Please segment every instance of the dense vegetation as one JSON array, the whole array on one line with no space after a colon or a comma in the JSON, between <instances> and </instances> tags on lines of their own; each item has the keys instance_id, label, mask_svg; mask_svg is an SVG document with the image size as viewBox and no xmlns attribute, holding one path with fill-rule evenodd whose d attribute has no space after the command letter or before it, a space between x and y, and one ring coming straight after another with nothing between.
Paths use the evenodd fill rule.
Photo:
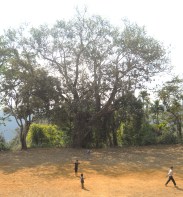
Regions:
<instances>
[{"instance_id":1,"label":"dense vegetation","mask_svg":"<svg viewBox=\"0 0 183 197\"><path fill-rule=\"evenodd\" d=\"M51 27L43 25L38 28L31 28L24 26L17 29L8 29L0 38L0 73L1 81L0 88L2 105L5 113L15 117L20 131L20 140L22 149L27 149L27 141L30 146L41 146L45 145L52 146L91 147L116 146L125 144L132 145L143 145L159 143L176 143L182 136L182 125L181 121L182 113L182 80L176 77L162 86L156 93L157 99L154 103L150 100L148 90L148 83L158 74L169 70L167 51L160 42L147 35L144 28L126 21L119 27L115 27L99 16L86 17L86 14L77 13L73 20L67 21L58 21ZM43 122L47 124L42 126L33 124ZM139 97L135 96L136 90L140 91Z\"/></svg>"}]
</instances>

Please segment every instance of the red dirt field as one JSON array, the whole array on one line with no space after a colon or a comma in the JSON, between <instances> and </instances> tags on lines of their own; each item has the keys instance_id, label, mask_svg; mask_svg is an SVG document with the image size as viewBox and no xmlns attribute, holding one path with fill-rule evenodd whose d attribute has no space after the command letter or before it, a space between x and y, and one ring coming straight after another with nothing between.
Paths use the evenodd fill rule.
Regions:
<instances>
[{"instance_id":1,"label":"red dirt field","mask_svg":"<svg viewBox=\"0 0 183 197\"><path fill-rule=\"evenodd\" d=\"M86 155L86 150L82 149L72 149L68 148L48 149L29 149L28 151L0 152L0 197L175 197L183 197L183 146L179 145L174 145L172 146L152 146L142 147L95 149L93 151L88 159ZM83 173L85 177L85 189L81 189L80 180L74 173L74 162L77 158L80 162L78 174ZM174 176L178 187L174 187L172 182L169 183L167 187L165 187L166 177L168 170L171 165L174 165Z\"/></svg>"}]
</instances>

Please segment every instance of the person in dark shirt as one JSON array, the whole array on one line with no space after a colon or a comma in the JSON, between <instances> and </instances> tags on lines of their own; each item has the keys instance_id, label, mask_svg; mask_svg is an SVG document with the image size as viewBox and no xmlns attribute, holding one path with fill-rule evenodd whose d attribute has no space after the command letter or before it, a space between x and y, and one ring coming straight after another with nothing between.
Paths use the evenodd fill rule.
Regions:
<instances>
[{"instance_id":1,"label":"person in dark shirt","mask_svg":"<svg viewBox=\"0 0 183 197\"><path fill-rule=\"evenodd\" d=\"M75 175L77 175L78 169L78 167L80 163L79 163L77 159L74 164Z\"/></svg>"}]
</instances>

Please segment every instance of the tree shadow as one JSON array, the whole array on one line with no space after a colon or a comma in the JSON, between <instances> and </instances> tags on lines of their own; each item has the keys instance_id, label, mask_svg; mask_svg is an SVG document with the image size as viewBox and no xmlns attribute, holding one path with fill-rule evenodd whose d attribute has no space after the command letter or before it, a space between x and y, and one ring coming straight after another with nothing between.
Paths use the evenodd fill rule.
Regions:
<instances>
[{"instance_id":1,"label":"tree shadow","mask_svg":"<svg viewBox=\"0 0 183 197\"><path fill-rule=\"evenodd\" d=\"M175 172L178 167L179 169L179 173L183 175L183 168L181 168L183 161L183 148L178 146L154 146L150 147L138 147L118 148L114 148L98 149L94 150L90 156L91 160L86 160L85 150L81 149L61 148L46 148L28 149L27 151L7 152L0 153L0 167L1 171L5 174L11 174L23 169L29 170L35 176L39 176L40 178L51 179L62 177L71 178L75 177L73 160L79 159L80 163L78 174L81 172L87 173L85 174L90 175L95 171L99 174L110 176L120 176L126 173L134 173L144 171L142 172L148 171L147 173L153 173L158 170L167 173L168 168L172 165L170 161L174 161L174 165L176 165Z\"/></svg>"},{"instance_id":2,"label":"tree shadow","mask_svg":"<svg viewBox=\"0 0 183 197\"><path fill-rule=\"evenodd\" d=\"M164 171L166 174L168 170L174 160L175 172L178 170L179 174L183 174L183 168L181 168L183 161L183 151L182 146L178 146L174 145L174 146L161 145L159 146L154 146L134 147L130 147L119 149L121 148L108 149L104 149L97 151L93 157L94 158L90 163L92 167L90 168L98 168L99 174L105 174L113 176L121 176L121 174L132 172L139 172L148 170L148 173L152 171L152 175L156 171Z\"/></svg>"},{"instance_id":3,"label":"tree shadow","mask_svg":"<svg viewBox=\"0 0 183 197\"><path fill-rule=\"evenodd\" d=\"M63 175L66 176L73 176L74 172L74 166L73 161L80 156L81 152L81 150L75 150L67 148L63 149L55 148L38 148L36 149L29 149L26 151L17 151L13 152L9 151L5 152L0 152L0 167L1 171L5 174L11 174L23 169L25 169L29 170L34 173L34 169L37 168L36 171L39 172L39 176L52 176L50 175L57 176ZM55 169L51 172L50 170L47 174L41 172L44 172L46 168L51 168Z\"/></svg>"}]
</instances>

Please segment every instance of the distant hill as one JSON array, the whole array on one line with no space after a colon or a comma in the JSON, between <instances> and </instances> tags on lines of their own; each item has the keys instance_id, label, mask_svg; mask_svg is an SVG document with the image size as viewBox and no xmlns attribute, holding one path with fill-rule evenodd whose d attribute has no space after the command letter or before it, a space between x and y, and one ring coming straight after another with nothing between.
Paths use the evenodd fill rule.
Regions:
<instances>
[{"instance_id":1,"label":"distant hill","mask_svg":"<svg viewBox=\"0 0 183 197\"><path fill-rule=\"evenodd\" d=\"M18 126L14 118L15 117L11 117L10 116L9 121L5 121L5 127L4 125L0 125L0 135L1 133L4 137L6 141L11 141L16 135L16 128L18 128ZM1 117L5 116L3 114L3 112L4 111L0 110L0 117Z\"/></svg>"}]
</instances>

